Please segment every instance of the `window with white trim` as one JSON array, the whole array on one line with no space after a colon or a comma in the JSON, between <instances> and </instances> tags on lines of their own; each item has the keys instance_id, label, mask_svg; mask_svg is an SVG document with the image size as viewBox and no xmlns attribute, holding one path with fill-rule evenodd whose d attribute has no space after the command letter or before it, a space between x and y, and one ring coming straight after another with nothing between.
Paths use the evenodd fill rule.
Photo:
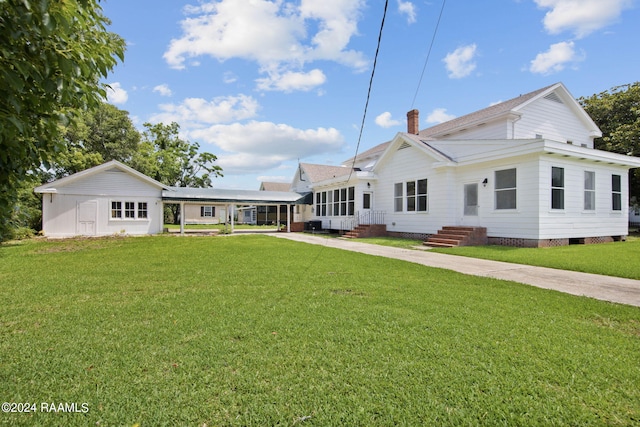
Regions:
<instances>
[{"instance_id":1,"label":"window with white trim","mask_svg":"<svg viewBox=\"0 0 640 427\"><path fill-rule=\"evenodd\" d=\"M622 194L621 179L621 175L612 174L612 210L617 211L622 211Z\"/></svg>"},{"instance_id":2,"label":"window with white trim","mask_svg":"<svg viewBox=\"0 0 640 427\"><path fill-rule=\"evenodd\" d=\"M148 217L148 206L147 202L139 202L138 205L138 215L137 217L141 219L147 219Z\"/></svg>"},{"instance_id":3,"label":"window with white trim","mask_svg":"<svg viewBox=\"0 0 640 427\"><path fill-rule=\"evenodd\" d=\"M215 207L213 206L201 206L200 209L200 216L203 217L214 217L215 215Z\"/></svg>"},{"instance_id":4,"label":"window with white trim","mask_svg":"<svg viewBox=\"0 0 640 427\"><path fill-rule=\"evenodd\" d=\"M428 209L428 179L421 179L394 184L394 212L402 212L406 210L408 212L426 212Z\"/></svg>"},{"instance_id":5,"label":"window with white trim","mask_svg":"<svg viewBox=\"0 0 640 427\"><path fill-rule=\"evenodd\" d=\"M114 219L121 219L122 217L122 202L118 201L112 201L111 204L111 218Z\"/></svg>"},{"instance_id":6,"label":"window with white trim","mask_svg":"<svg viewBox=\"0 0 640 427\"><path fill-rule=\"evenodd\" d=\"M119 220L125 220L148 219L148 206L147 202L141 202L112 200L110 208L110 219Z\"/></svg>"},{"instance_id":7,"label":"window with white trim","mask_svg":"<svg viewBox=\"0 0 640 427\"><path fill-rule=\"evenodd\" d=\"M341 216L354 215L355 211L355 187L344 188L319 192L315 192L315 202L316 216Z\"/></svg>"},{"instance_id":8,"label":"window with white trim","mask_svg":"<svg viewBox=\"0 0 640 427\"><path fill-rule=\"evenodd\" d=\"M590 211L595 210L595 171L584 171L584 210Z\"/></svg>"},{"instance_id":9,"label":"window with white trim","mask_svg":"<svg viewBox=\"0 0 640 427\"><path fill-rule=\"evenodd\" d=\"M395 183L394 186L394 211L397 212L402 212L403 210L404 198L404 187L403 183Z\"/></svg>"},{"instance_id":10,"label":"window with white trim","mask_svg":"<svg viewBox=\"0 0 640 427\"><path fill-rule=\"evenodd\" d=\"M515 168L510 169L500 170L494 172L495 192L495 210L517 209L517 173Z\"/></svg>"},{"instance_id":11,"label":"window with white trim","mask_svg":"<svg viewBox=\"0 0 640 427\"><path fill-rule=\"evenodd\" d=\"M551 209L564 209L564 168L558 167L552 167L551 176Z\"/></svg>"},{"instance_id":12,"label":"window with white trim","mask_svg":"<svg viewBox=\"0 0 640 427\"><path fill-rule=\"evenodd\" d=\"M131 219L135 219L136 215L135 202L125 202L125 218Z\"/></svg>"}]
</instances>

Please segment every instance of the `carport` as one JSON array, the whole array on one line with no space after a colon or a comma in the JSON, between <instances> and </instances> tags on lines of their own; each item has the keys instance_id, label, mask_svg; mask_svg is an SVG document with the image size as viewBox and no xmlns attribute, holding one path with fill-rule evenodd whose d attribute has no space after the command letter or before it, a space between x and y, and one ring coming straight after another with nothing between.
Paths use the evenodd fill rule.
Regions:
<instances>
[{"instance_id":1,"label":"carport","mask_svg":"<svg viewBox=\"0 0 640 427\"><path fill-rule=\"evenodd\" d=\"M279 191L237 190L228 189L172 187L162 191L162 198L163 204L180 204L180 233L184 235L185 217L185 204L200 204L225 205L230 219L231 231L234 232L234 211L236 206L246 206L250 205L261 206L278 206L277 226L280 226L280 205L287 205L286 224L288 233L291 229L291 206L298 204L306 204L311 203L310 198L311 193L303 193Z\"/></svg>"}]
</instances>

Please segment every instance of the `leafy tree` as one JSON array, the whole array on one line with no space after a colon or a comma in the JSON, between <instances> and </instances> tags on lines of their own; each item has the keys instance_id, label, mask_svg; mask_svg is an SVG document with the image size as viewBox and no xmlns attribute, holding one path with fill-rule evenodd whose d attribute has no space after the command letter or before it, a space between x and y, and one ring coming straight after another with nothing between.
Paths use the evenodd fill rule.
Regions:
<instances>
[{"instance_id":1,"label":"leafy tree","mask_svg":"<svg viewBox=\"0 0 640 427\"><path fill-rule=\"evenodd\" d=\"M97 109L79 114L74 122L64 130L64 148L57 156L53 167L56 179L112 160L116 160L126 163L131 160L139 147L140 136L129 117L127 112L107 103L102 103Z\"/></svg>"},{"instance_id":2,"label":"leafy tree","mask_svg":"<svg viewBox=\"0 0 640 427\"><path fill-rule=\"evenodd\" d=\"M581 96L578 100L585 110L602 130L603 136L595 140L595 148L618 153L640 156L640 81L635 83L617 86L609 90L586 98ZM629 176L630 190L630 196L637 199L640 195L640 174L637 169L632 169Z\"/></svg>"},{"instance_id":3,"label":"leafy tree","mask_svg":"<svg viewBox=\"0 0 640 427\"><path fill-rule=\"evenodd\" d=\"M0 241L7 237L20 182L43 164L47 167L62 147L62 126L72 120L74 111L96 108L106 96L104 85L100 82L124 55L125 44L122 38L106 30L109 21L103 14L98 0L1 0L0 5L0 113Z\"/></svg>"},{"instance_id":4,"label":"leafy tree","mask_svg":"<svg viewBox=\"0 0 640 427\"><path fill-rule=\"evenodd\" d=\"M179 125L174 122L169 125L144 123L146 130L143 134L140 145L130 164L135 169L169 186L204 188L211 186L211 179L222 175L222 168L214 164L217 159L216 155L206 152L199 152L200 145L196 142L192 143L179 137ZM173 205L169 207L173 223L179 223L179 213L178 206Z\"/></svg>"}]
</instances>

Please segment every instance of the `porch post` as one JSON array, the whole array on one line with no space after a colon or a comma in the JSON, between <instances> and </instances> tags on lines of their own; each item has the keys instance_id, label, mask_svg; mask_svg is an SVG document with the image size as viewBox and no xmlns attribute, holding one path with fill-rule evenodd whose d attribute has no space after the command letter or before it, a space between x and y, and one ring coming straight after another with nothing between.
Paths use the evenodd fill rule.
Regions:
<instances>
[{"instance_id":1,"label":"porch post","mask_svg":"<svg viewBox=\"0 0 640 427\"><path fill-rule=\"evenodd\" d=\"M292 205L287 204L287 233L290 233L290 221L291 209Z\"/></svg>"},{"instance_id":2,"label":"porch post","mask_svg":"<svg viewBox=\"0 0 640 427\"><path fill-rule=\"evenodd\" d=\"M231 233L235 232L234 231L234 205L229 205L229 209L231 221Z\"/></svg>"},{"instance_id":3,"label":"porch post","mask_svg":"<svg viewBox=\"0 0 640 427\"><path fill-rule=\"evenodd\" d=\"M276 224L278 230L279 230L280 222L280 204L276 205L277 209L277 213Z\"/></svg>"},{"instance_id":4,"label":"porch post","mask_svg":"<svg viewBox=\"0 0 640 427\"><path fill-rule=\"evenodd\" d=\"M180 234L183 235L184 235L185 215L185 205L184 201L181 201L180 204Z\"/></svg>"}]
</instances>

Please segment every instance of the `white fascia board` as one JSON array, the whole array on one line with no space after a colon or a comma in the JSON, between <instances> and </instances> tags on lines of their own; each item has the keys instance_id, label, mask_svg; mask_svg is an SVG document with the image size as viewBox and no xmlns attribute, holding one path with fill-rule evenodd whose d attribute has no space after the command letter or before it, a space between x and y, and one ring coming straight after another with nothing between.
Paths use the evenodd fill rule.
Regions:
<instances>
[{"instance_id":1,"label":"white fascia board","mask_svg":"<svg viewBox=\"0 0 640 427\"><path fill-rule=\"evenodd\" d=\"M545 141L545 153L555 154L598 162L602 162L624 166L630 168L635 168L640 167L640 158L606 151L571 145L554 141Z\"/></svg>"},{"instance_id":2,"label":"white fascia board","mask_svg":"<svg viewBox=\"0 0 640 427\"><path fill-rule=\"evenodd\" d=\"M309 187L313 190L330 186L334 187L338 184L356 185L358 181L367 180L371 181L378 179L376 174L371 171L355 171L351 174L351 178L347 181L349 175L347 174L333 178L322 181L315 182Z\"/></svg>"}]
</instances>

